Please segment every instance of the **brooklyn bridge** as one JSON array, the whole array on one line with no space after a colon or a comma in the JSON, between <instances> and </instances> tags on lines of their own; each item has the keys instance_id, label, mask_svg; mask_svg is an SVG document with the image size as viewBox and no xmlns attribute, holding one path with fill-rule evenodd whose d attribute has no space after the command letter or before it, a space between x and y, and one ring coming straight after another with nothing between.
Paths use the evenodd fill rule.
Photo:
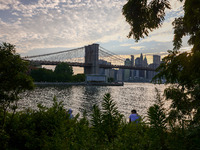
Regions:
<instances>
[{"instance_id":1,"label":"brooklyn bridge","mask_svg":"<svg viewBox=\"0 0 200 150\"><path fill-rule=\"evenodd\" d=\"M97 44L94 44L90 45L73 49L62 51L52 53L42 54L43 55L27 56L22 59L29 60L31 64L36 65L56 65L60 63L65 62L72 66L84 67L84 73L87 74L98 74L100 68L107 69L116 68L138 70L155 71L155 69L147 67L142 67L130 66L124 65L124 63L125 59L109 51L102 47ZM105 63L105 62L109 62L110 63Z\"/></svg>"}]
</instances>

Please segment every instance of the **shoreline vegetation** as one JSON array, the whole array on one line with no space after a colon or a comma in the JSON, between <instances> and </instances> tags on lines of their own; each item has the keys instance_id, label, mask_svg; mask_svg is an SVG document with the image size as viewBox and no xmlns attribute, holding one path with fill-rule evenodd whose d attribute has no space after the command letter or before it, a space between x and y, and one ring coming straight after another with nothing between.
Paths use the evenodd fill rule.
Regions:
<instances>
[{"instance_id":1,"label":"shoreline vegetation","mask_svg":"<svg viewBox=\"0 0 200 150\"><path fill-rule=\"evenodd\" d=\"M125 84L122 82L113 82L103 83L93 82L89 83L85 82L35 82L33 83L37 86L41 86L45 85L43 86L48 85L46 86L51 85L62 85L60 86L64 85L68 86L75 85L80 86L78 85L89 86L122 86Z\"/></svg>"},{"instance_id":2,"label":"shoreline vegetation","mask_svg":"<svg viewBox=\"0 0 200 150\"><path fill-rule=\"evenodd\" d=\"M144 122L141 117L139 123L135 122L130 123L126 122L126 118L119 112L115 102L109 93L105 94L102 102L100 106L94 104L90 116L90 120L87 112L85 111L82 118L80 118L80 114L75 115L71 120L67 112L69 111L64 109L62 102L58 102L55 96L53 100L54 102L52 107L48 108L39 104L38 105L38 110L27 109L16 113L13 116L12 112L6 112L7 117L4 127L1 126L0 135L0 145L2 149L25 149L29 150L40 149L55 149L59 150L68 149L88 149L103 150L101 149L116 150L138 149L145 150L156 150L160 149L167 150L186 150L190 149L193 150L198 147L199 134L191 132L191 130L180 126L169 124L166 117L165 110L162 106L162 102L158 92L157 99L157 103L150 107L148 111L148 119ZM3 111L1 109L0 114L0 122L2 122Z\"/></svg>"},{"instance_id":3,"label":"shoreline vegetation","mask_svg":"<svg viewBox=\"0 0 200 150\"><path fill-rule=\"evenodd\" d=\"M54 149L58 150L69 149L92 149L100 150L104 149L113 150L125 150L129 149L138 150L191 150L200 149L199 141L200 142L199 109L198 105L199 95L199 85L198 81L199 75L193 76L194 80L182 83L182 77L172 81L172 85L164 91L164 98L161 97L158 92L156 99L157 103L152 106L148 109L147 121L141 120L137 123L128 123L122 114L118 110L116 103L111 97L109 93L105 94L102 104L99 106L94 104L92 108L92 112L89 117L86 111L83 113L83 117L79 118L80 114L77 114L73 119L69 119L69 116L63 106L62 102L58 102L54 96L54 102L52 107L48 108L38 103L38 110L26 109L22 111L16 111L18 107L19 94L27 90L32 90L34 86L32 78L27 74L28 64L21 59L14 51L14 46L6 43L3 43L0 48L0 56L4 65L0 65L2 72L0 79L1 83L0 90L0 148L6 150L13 149L18 150L25 149L29 150L40 149ZM171 100L172 104L168 110L164 106L164 100ZM182 89L176 89L176 86L179 86L179 80L182 84L181 85L188 89L188 94ZM62 69L57 68L56 78L57 80L62 78L68 80L59 74ZM196 57L200 59L200 54ZM165 80L169 81L169 80L170 76ZM176 59L183 56L179 55ZM185 77L183 81L187 81Z\"/></svg>"}]
</instances>

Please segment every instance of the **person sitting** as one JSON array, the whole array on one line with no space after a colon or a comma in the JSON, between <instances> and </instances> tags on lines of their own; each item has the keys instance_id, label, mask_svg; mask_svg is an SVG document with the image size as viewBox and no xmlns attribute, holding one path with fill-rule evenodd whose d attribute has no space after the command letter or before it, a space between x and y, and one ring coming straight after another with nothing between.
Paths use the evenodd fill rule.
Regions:
<instances>
[{"instance_id":1,"label":"person sitting","mask_svg":"<svg viewBox=\"0 0 200 150\"><path fill-rule=\"evenodd\" d=\"M140 115L139 117L136 111L136 110L133 109L131 112L131 115L129 117L129 123L134 122L138 123L139 121Z\"/></svg>"},{"instance_id":2,"label":"person sitting","mask_svg":"<svg viewBox=\"0 0 200 150\"><path fill-rule=\"evenodd\" d=\"M68 113L69 117L69 119L72 119L73 117L72 111L73 113L72 109L69 109L67 113Z\"/></svg>"}]
</instances>

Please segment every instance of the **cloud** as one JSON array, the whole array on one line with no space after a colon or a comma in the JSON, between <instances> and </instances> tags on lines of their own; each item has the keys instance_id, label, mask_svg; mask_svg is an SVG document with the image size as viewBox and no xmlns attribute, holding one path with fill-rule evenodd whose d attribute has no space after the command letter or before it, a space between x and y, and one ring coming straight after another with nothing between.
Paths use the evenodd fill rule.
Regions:
<instances>
[{"instance_id":1,"label":"cloud","mask_svg":"<svg viewBox=\"0 0 200 150\"><path fill-rule=\"evenodd\" d=\"M66 47L65 48L81 47L93 43L104 43L112 41L116 41L127 42L127 37L130 28L127 22L126 23L121 10L123 6L127 1L125 0L43 0L27 1L24 3L20 0L0 0L0 11L7 12L6 19L0 17L0 40L3 41L9 42L16 45L19 52L26 52L34 49ZM125 46L139 50L143 49L145 47L145 43L153 41L160 42L167 42L172 41L173 34L171 22L173 21L169 19L163 24L163 28L154 31L146 38L140 41L143 46L138 45L134 47L130 44L122 44L119 46L125 47ZM172 2L177 11L180 5L180 4L174 0Z\"/></svg>"},{"instance_id":2,"label":"cloud","mask_svg":"<svg viewBox=\"0 0 200 150\"><path fill-rule=\"evenodd\" d=\"M6 10L10 8L10 7L4 4L1 4L0 6L0 10Z\"/></svg>"},{"instance_id":3,"label":"cloud","mask_svg":"<svg viewBox=\"0 0 200 150\"><path fill-rule=\"evenodd\" d=\"M172 9L167 11L182 11L180 12L184 11L182 10L184 2L180 2L179 0L169 0L170 2L171 8ZM186 0L182 0L184 1Z\"/></svg>"},{"instance_id":4,"label":"cloud","mask_svg":"<svg viewBox=\"0 0 200 150\"><path fill-rule=\"evenodd\" d=\"M180 51L185 52L190 52L192 48L192 46L186 46L181 48L180 47Z\"/></svg>"},{"instance_id":5,"label":"cloud","mask_svg":"<svg viewBox=\"0 0 200 150\"><path fill-rule=\"evenodd\" d=\"M141 39L140 43L155 41L156 42L172 42L173 38L173 29L172 22L174 19L175 18L170 18L170 19L164 22L161 28L157 29L150 33L149 32L149 36L143 39Z\"/></svg>"},{"instance_id":6,"label":"cloud","mask_svg":"<svg viewBox=\"0 0 200 150\"><path fill-rule=\"evenodd\" d=\"M119 46L125 47L132 46L134 44L125 43L123 44L122 44Z\"/></svg>"},{"instance_id":7,"label":"cloud","mask_svg":"<svg viewBox=\"0 0 200 150\"><path fill-rule=\"evenodd\" d=\"M144 46L136 46L134 47L129 47L132 49L136 50L140 50L144 49Z\"/></svg>"},{"instance_id":8,"label":"cloud","mask_svg":"<svg viewBox=\"0 0 200 150\"><path fill-rule=\"evenodd\" d=\"M126 39L127 29L127 25L121 13L121 9L125 1L115 0L101 0L103 1L91 0L84 1L78 0L73 1L71 0L59 0L55 1L47 0L49 1L40 0L36 3L28 4L24 4L19 1L15 1L15 2L11 0L4 5L8 5L12 4L12 16L7 16L11 18L12 22L0 22L1 29L1 33L0 38L12 43L16 44L21 51L28 51L32 49L39 48L67 47L72 47L83 46L86 44L94 42L107 42L111 40L115 40Z\"/></svg>"}]
</instances>

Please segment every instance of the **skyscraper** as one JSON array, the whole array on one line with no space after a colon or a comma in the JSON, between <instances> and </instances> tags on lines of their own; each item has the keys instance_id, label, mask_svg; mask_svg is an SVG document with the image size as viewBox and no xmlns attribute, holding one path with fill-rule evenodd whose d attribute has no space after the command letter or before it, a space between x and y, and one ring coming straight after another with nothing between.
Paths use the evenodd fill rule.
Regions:
<instances>
[{"instance_id":1,"label":"skyscraper","mask_svg":"<svg viewBox=\"0 0 200 150\"><path fill-rule=\"evenodd\" d=\"M159 65L160 65L160 59L161 59L159 55L153 55L153 63Z\"/></svg>"},{"instance_id":2,"label":"skyscraper","mask_svg":"<svg viewBox=\"0 0 200 150\"><path fill-rule=\"evenodd\" d=\"M131 66L132 63L130 59L127 58L124 63L125 66Z\"/></svg>"},{"instance_id":3,"label":"skyscraper","mask_svg":"<svg viewBox=\"0 0 200 150\"><path fill-rule=\"evenodd\" d=\"M160 60L160 56L158 55L153 55L153 63L149 65L149 68L155 69L160 65L161 61ZM148 79L152 80L152 79L157 73L154 71L148 71Z\"/></svg>"},{"instance_id":4,"label":"skyscraper","mask_svg":"<svg viewBox=\"0 0 200 150\"><path fill-rule=\"evenodd\" d=\"M147 67L148 65L146 55L143 61L143 67Z\"/></svg>"},{"instance_id":5,"label":"skyscraper","mask_svg":"<svg viewBox=\"0 0 200 150\"><path fill-rule=\"evenodd\" d=\"M131 66L134 66L134 55L131 55Z\"/></svg>"},{"instance_id":6,"label":"skyscraper","mask_svg":"<svg viewBox=\"0 0 200 150\"><path fill-rule=\"evenodd\" d=\"M135 59L135 66L139 67L141 65L139 56L138 58Z\"/></svg>"},{"instance_id":7,"label":"skyscraper","mask_svg":"<svg viewBox=\"0 0 200 150\"><path fill-rule=\"evenodd\" d=\"M130 69L124 69L124 81L128 81L130 77ZM131 60L127 58L124 63L125 63L125 66L131 66L132 64Z\"/></svg>"}]
</instances>

